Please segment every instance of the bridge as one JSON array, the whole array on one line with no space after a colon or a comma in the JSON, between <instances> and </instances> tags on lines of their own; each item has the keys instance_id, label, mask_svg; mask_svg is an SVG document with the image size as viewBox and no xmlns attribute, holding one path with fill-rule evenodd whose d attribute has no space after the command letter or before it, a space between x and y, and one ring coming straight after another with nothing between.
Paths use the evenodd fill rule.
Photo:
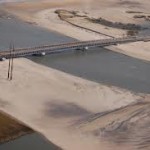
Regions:
<instances>
[{"instance_id":1,"label":"bridge","mask_svg":"<svg viewBox=\"0 0 150 150\"><path fill-rule=\"evenodd\" d=\"M13 51L8 50L4 50L0 51L0 60L3 60L8 59L13 57L14 58L24 57L28 56L41 55L51 54L65 52L65 51L78 50L87 50L88 48L97 47L103 47L107 46L120 44L133 42L142 41L146 42L150 41L150 36L130 36L132 37L116 38L106 39L100 40L86 41L80 42L64 43L52 45L46 45L35 47L21 48L17 48Z\"/></svg>"}]
</instances>

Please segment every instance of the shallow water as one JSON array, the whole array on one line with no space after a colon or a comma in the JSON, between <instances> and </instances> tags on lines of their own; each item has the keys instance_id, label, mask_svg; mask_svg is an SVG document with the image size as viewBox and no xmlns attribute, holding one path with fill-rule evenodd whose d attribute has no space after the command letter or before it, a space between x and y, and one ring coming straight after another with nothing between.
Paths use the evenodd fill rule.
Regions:
<instances>
[{"instance_id":1,"label":"shallow water","mask_svg":"<svg viewBox=\"0 0 150 150\"><path fill-rule=\"evenodd\" d=\"M42 45L47 44L52 44L56 43L69 42L74 40L70 38L52 31L50 32L45 29L37 27L39 26L34 26L24 22L18 21L19 20L12 18L14 19L0 19L0 50L5 50L3 49L9 48L10 43L14 43L15 47L26 47Z\"/></svg>"},{"instance_id":2,"label":"shallow water","mask_svg":"<svg viewBox=\"0 0 150 150\"><path fill-rule=\"evenodd\" d=\"M0 150L62 150L53 144L44 139L43 137L35 133L36 134L33 134L27 135L13 141L11 141L7 143L0 145Z\"/></svg>"},{"instance_id":3,"label":"shallow water","mask_svg":"<svg viewBox=\"0 0 150 150\"><path fill-rule=\"evenodd\" d=\"M150 79L149 81L150 73L150 62L143 61L136 59L117 53L102 48L98 48L96 49L90 49L93 51L88 51L84 53L82 52L78 52L54 55L52 55L44 57L32 57L31 59L36 62L56 69L84 78L97 82L116 86L134 91L135 92L139 92L150 93Z\"/></svg>"}]
</instances>

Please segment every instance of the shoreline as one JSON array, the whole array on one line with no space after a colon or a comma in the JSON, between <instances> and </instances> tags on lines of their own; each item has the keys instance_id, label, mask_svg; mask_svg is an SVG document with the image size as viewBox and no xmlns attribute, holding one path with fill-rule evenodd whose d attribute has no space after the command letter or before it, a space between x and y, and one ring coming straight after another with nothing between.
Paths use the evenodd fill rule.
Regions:
<instances>
[{"instance_id":1,"label":"shoreline","mask_svg":"<svg viewBox=\"0 0 150 150\"><path fill-rule=\"evenodd\" d=\"M90 81L74 76L68 74L54 69L43 66L26 59L15 59L15 70L14 74L15 76L12 82L8 82L2 78L4 76L7 69L7 62L1 62L0 83L1 83L0 92L1 98L5 103L4 107L0 109L10 114L16 118L29 126L46 137L50 141L63 148L67 150L75 150L78 148L85 148L88 150L93 150L91 149L99 150L100 145L101 146L107 149L108 145L106 145L100 140L92 135L86 136L86 133L78 131L78 125L81 125L77 121L81 119L85 119L89 116L117 109L135 103L139 101L145 101L145 97L139 94L134 93L127 90L111 86L100 84ZM9 95L6 95L6 91L10 93ZM37 106L33 109L34 104ZM72 125L76 122L75 126ZM103 122L106 122L105 118ZM21 75L23 72L24 76ZM13 101L10 100L13 98ZM112 118L112 120L116 118ZM36 92L41 91L43 92Z\"/></svg>"},{"instance_id":2,"label":"shoreline","mask_svg":"<svg viewBox=\"0 0 150 150\"><path fill-rule=\"evenodd\" d=\"M11 4L6 4L3 9L9 13L30 24L44 28L48 29L48 30L57 32L69 37L79 40L83 41L90 40L104 39L109 37L103 36L106 35L116 37L123 37L126 33L124 30L113 28L95 23L90 23L81 18L77 17L75 19L69 18L68 22L62 21L56 13L54 12L58 9L63 9L73 11L78 11L82 14L86 14L90 18L98 18L102 17L104 19L115 23L119 22L123 24L130 24L141 25L141 28L145 20L135 18L134 16L139 14L148 14L148 10L145 3L139 2L137 7L136 5L133 11L135 13L127 13L131 10L125 7L121 5L114 4L119 0L115 0L115 2L106 2L101 6L101 10L97 9L96 3L98 6L99 2L92 2L92 0L89 2L91 5L91 9L84 7L84 3L78 1L76 2L73 0L69 2L66 0L65 2L65 6L60 2L53 3L46 1L39 3L38 6L41 4L41 8L37 7L37 3L31 2ZM114 46L107 47L107 49L113 51L124 54L128 56L143 60L150 61L150 51L148 47L150 46L150 42L138 42L131 44L125 44ZM114 14L116 13L120 13L120 18L115 15L112 17L110 17L110 13ZM115 5L109 11L104 8L110 7L111 3ZM141 7L142 11L138 11L138 7L144 5L145 9L144 11ZM96 32L103 33L103 35L100 35L91 31L96 31ZM129 6L135 4L129 3ZM94 11L92 7L96 9ZM70 24L78 26L76 27ZM91 30L90 32L86 29ZM83 28L79 28L79 26L82 27ZM31 13L31 9L33 10Z\"/></svg>"},{"instance_id":3,"label":"shoreline","mask_svg":"<svg viewBox=\"0 0 150 150\"><path fill-rule=\"evenodd\" d=\"M4 76L7 70L7 62L0 62L1 67L0 78L0 85L1 83L0 91L1 95L0 102L0 109L10 114L19 120L28 125L34 129L45 137L50 141L68 150L74 150L81 149L94 150L92 149L98 150L101 146L104 150L108 150L109 146L114 146L114 150L115 148L119 148L124 150L124 145L119 146L114 144L111 135L107 134L109 135L111 140L109 142L104 140L104 144L102 138L97 136L97 132L94 131L95 127L101 135L99 127L99 122L101 126L101 129L105 129L113 133L115 127L118 126L118 122L124 124L124 120L126 120L126 105L128 110L132 112L132 103L141 102L145 101L146 97L149 104L149 100L148 93L144 98L144 94L140 94L135 92L131 92L127 90L113 86L108 85L104 84L100 84L90 81L55 70L35 63L29 60L25 59L15 59L15 77L11 83L4 80ZM135 117L131 120L131 124L139 120L142 115L140 107L138 108L140 116ZM83 130L78 130L80 125L78 121L83 120L87 121L85 127L84 125ZM144 115L146 115L146 119L149 119L149 110L147 114L145 111ZM124 108L117 111L114 116L112 112L120 108ZM100 116L104 113L109 114L105 119L105 115ZM93 119L99 114L98 118L95 120ZM116 119L116 115L120 116L119 119ZM86 119L90 116L93 116L88 120ZM77 123L73 127L72 123ZM150 109L148 104L148 108L146 111ZM32 106L36 106L34 110ZM84 36L79 38L85 38ZM93 131L91 134L90 130ZM78 36L82 35L80 33ZM10 95L7 94L8 91ZM1 106L2 103L4 107ZM10 99L13 98L13 101ZM110 122L107 121L110 119ZM110 114L108 113L110 110ZM118 133L116 136L120 134Z\"/></svg>"},{"instance_id":4,"label":"shoreline","mask_svg":"<svg viewBox=\"0 0 150 150\"><path fill-rule=\"evenodd\" d=\"M8 142L16 139L21 137L22 136L33 133L33 132L34 131L29 128L23 125L14 119L9 115L8 115L5 113L1 111L0 112L0 144L4 144Z\"/></svg>"}]
</instances>

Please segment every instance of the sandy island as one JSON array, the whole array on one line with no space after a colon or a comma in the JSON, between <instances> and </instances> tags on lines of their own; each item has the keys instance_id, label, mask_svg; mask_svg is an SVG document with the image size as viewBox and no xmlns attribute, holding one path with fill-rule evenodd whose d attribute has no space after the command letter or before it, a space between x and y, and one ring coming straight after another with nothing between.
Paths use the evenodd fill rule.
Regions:
<instances>
[{"instance_id":1,"label":"sandy island","mask_svg":"<svg viewBox=\"0 0 150 150\"><path fill-rule=\"evenodd\" d=\"M9 114L26 125L45 136L45 137L65 150L78 150L76 149L98 150L102 147L107 150L112 146L117 149L124 149L124 144L120 145L117 145L106 138L104 141L102 134L108 133L103 131L115 131L124 121L129 125L137 124L137 130L143 126L148 130L146 127L149 121L149 98L141 94L136 94L123 89L111 86L103 85L82 79L56 70L42 66L25 59L16 59L15 64L14 77L13 81L6 80L8 64L8 61L0 62L0 70L1 68L0 77L0 110ZM113 137L109 133L106 137ZM138 122L143 119L142 125ZM133 146L130 145L128 150ZM94 134L97 130L98 134Z\"/></svg>"}]
</instances>

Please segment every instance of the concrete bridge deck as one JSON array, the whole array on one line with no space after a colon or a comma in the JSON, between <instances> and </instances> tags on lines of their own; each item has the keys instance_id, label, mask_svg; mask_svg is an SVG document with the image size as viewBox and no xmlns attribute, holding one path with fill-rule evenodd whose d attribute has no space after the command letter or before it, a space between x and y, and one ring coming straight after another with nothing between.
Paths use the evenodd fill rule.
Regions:
<instances>
[{"instance_id":1,"label":"concrete bridge deck","mask_svg":"<svg viewBox=\"0 0 150 150\"><path fill-rule=\"evenodd\" d=\"M44 55L48 54L64 52L64 51L77 50L82 50L87 49L93 47L103 47L111 45L115 45L120 44L133 42L142 41L146 42L150 41L150 36L142 37L144 36L135 37L137 36L134 36L130 37L118 38L108 39L98 40L88 41L78 42L66 43L51 45L46 45L35 47L22 48L18 48L11 52L11 54L10 55L10 50L4 50L0 51L0 60L7 59L11 58L11 57L15 58L28 56L35 55Z\"/></svg>"}]
</instances>

